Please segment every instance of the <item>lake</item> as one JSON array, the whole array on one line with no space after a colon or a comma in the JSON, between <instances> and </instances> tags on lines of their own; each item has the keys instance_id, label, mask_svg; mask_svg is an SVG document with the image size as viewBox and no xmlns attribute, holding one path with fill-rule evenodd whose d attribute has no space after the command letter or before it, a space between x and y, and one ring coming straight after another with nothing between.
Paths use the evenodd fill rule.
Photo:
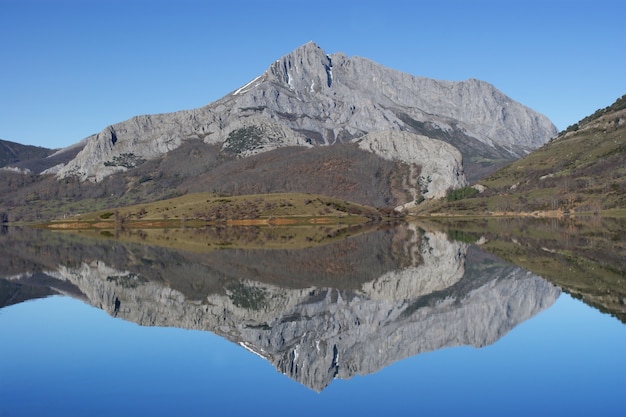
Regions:
<instances>
[{"instance_id":1,"label":"lake","mask_svg":"<svg viewBox=\"0 0 626 417\"><path fill-rule=\"evenodd\" d=\"M322 227L315 231L272 228L126 231L115 236L95 231L68 233L5 229L0 237L0 333L0 416L217 415L249 416L418 415L513 415L622 416L626 407L626 270L622 219L472 222L440 225L413 223L340 231Z\"/></svg>"}]
</instances>

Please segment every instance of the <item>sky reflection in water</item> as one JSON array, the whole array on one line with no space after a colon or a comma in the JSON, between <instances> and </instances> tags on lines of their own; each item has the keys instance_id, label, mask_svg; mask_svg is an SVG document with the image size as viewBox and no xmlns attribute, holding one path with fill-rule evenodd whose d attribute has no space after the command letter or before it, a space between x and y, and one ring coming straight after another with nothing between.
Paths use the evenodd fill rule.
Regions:
<instances>
[{"instance_id":1,"label":"sky reflection in water","mask_svg":"<svg viewBox=\"0 0 626 417\"><path fill-rule=\"evenodd\" d=\"M316 393L280 374L266 361L238 346L208 332L145 327L111 317L103 311L66 297L54 297L15 305L0 311L0 330L4 336L0 349L1 364L0 415L188 415L198 413L228 415L342 415L356 413L363 415L393 415L403 413L414 415L620 415L626 405L623 393L626 382L626 327L614 318L603 314L564 294L552 307L518 326L493 345L477 349L470 347L450 348L418 355L395 363L374 374L335 381L324 391Z\"/></svg>"}]
</instances>

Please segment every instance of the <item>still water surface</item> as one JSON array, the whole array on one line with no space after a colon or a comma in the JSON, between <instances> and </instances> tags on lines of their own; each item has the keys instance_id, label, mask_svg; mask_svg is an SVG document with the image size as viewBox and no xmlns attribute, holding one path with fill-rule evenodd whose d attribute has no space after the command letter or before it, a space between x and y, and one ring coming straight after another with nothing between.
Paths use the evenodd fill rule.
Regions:
<instances>
[{"instance_id":1,"label":"still water surface","mask_svg":"<svg viewBox=\"0 0 626 417\"><path fill-rule=\"evenodd\" d=\"M0 311L0 416L201 415L455 415L584 415L621 416L626 408L626 326L611 311L604 313L566 294L559 286L468 244L451 240L446 234L402 226L360 234L319 246L293 250L231 249L196 253L111 241L45 234L3 236L2 249L12 260L4 263L3 294L8 301Z\"/></svg>"}]
</instances>

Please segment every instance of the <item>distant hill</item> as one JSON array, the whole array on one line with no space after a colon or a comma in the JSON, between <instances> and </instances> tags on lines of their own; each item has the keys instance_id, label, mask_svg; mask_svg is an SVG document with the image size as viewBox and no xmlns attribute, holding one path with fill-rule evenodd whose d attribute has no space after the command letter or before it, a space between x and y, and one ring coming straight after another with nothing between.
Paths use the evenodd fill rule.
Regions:
<instances>
[{"instance_id":1,"label":"distant hill","mask_svg":"<svg viewBox=\"0 0 626 417\"><path fill-rule=\"evenodd\" d=\"M448 203L436 209L447 212L514 212L553 211L557 213L578 212L597 212L601 210L626 209L626 94L609 106L599 110L563 131L549 143L525 157L501 169L478 182L486 189L481 193L469 188L449 193Z\"/></svg>"},{"instance_id":2,"label":"distant hill","mask_svg":"<svg viewBox=\"0 0 626 417\"><path fill-rule=\"evenodd\" d=\"M54 152L54 150L45 148L21 144L4 140L0 140L0 167L5 167L9 165L13 165L20 162L38 159L47 157Z\"/></svg>"}]
</instances>

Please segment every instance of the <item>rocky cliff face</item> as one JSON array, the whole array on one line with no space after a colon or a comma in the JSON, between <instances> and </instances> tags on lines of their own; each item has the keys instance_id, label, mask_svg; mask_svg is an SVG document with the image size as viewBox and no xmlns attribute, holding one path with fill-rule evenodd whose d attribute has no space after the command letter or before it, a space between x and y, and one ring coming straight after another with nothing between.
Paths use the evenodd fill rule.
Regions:
<instances>
[{"instance_id":1,"label":"rocky cliff face","mask_svg":"<svg viewBox=\"0 0 626 417\"><path fill-rule=\"evenodd\" d=\"M368 374L401 359L420 353L451 346L464 345L483 346L493 343L515 326L553 303L559 295L559 290L540 278L520 269L492 260L489 268L467 268L469 248L465 243L451 242L441 233L418 233L416 228L413 233L401 232L408 240L396 239L392 242L404 259L400 267L352 289L302 285L290 287L276 285L264 280L242 277L209 294L203 299L193 299L166 283L174 277L153 281L133 271L132 267L120 269L95 260L68 267L62 265L47 274L80 288L89 302L115 316L148 326L171 326L212 331L267 359L281 372L315 390L322 390L335 378L349 378L357 374ZM188 274L194 269L186 263L169 273ZM254 269L245 256L243 261L248 271ZM227 280L221 271L218 280Z\"/></svg>"},{"instance_id":2,"label":"rocky cliff face","mask_svg":"<svg viewBox=\"0 0 626 417\"><path fill-rule=\"evenodd\" d=\"M427 196L438 197L446 188L462 186L465 182L459 154L444 148L440 142L430 143L431 139L441 139L459 148L466 159L514 159L540 146L556 134L556 129L546 118L510 99L487 83L475 80L448 82L417 77L389 69L363 58L350 58L340 53L329 55L313 43L308 43L276 61L261 75L225 97L202 108L168 114L141 116L108 127L90 139L83 150L69 163L59 165L47 171L61 177L76 175L83 179L98 181L113 173L131 169L146 160L157 158L178 147L186 140L199 138L210 144L221 144L222 149L243 157L286 146L321 146L363 139L362 148L406 160L418 165L428 165L433 173ZM379 134L376 146L366 146L366 134ZM390 132L410 132L421 136L400 136L399 140ZM405 146L414 141L416 146ZM399 150L400 140L404 142Z\"/></svg>"},{"instance_id":3,"label":"rocky cliff face","mask_svg":"<svg viewBox=\"0 0 626 417\"><path fill-rule=\"evenodd\" d=\"M463 170L461 154L456 148L445 142L406 132L381 131L368 134L357 140L358 145L361 149L369 151L386 159L403 161L415 169L414 165L419 164L421 168L420 176L409 175L405 188L412 194L413 199L403 207L409 208L414 204L420 192L425 198L441 198L445 196L447 190L459 188L467 185L466 179ZM425 157L418 159L414 155L421 155Z\"/></svg>"}]
</instances>

